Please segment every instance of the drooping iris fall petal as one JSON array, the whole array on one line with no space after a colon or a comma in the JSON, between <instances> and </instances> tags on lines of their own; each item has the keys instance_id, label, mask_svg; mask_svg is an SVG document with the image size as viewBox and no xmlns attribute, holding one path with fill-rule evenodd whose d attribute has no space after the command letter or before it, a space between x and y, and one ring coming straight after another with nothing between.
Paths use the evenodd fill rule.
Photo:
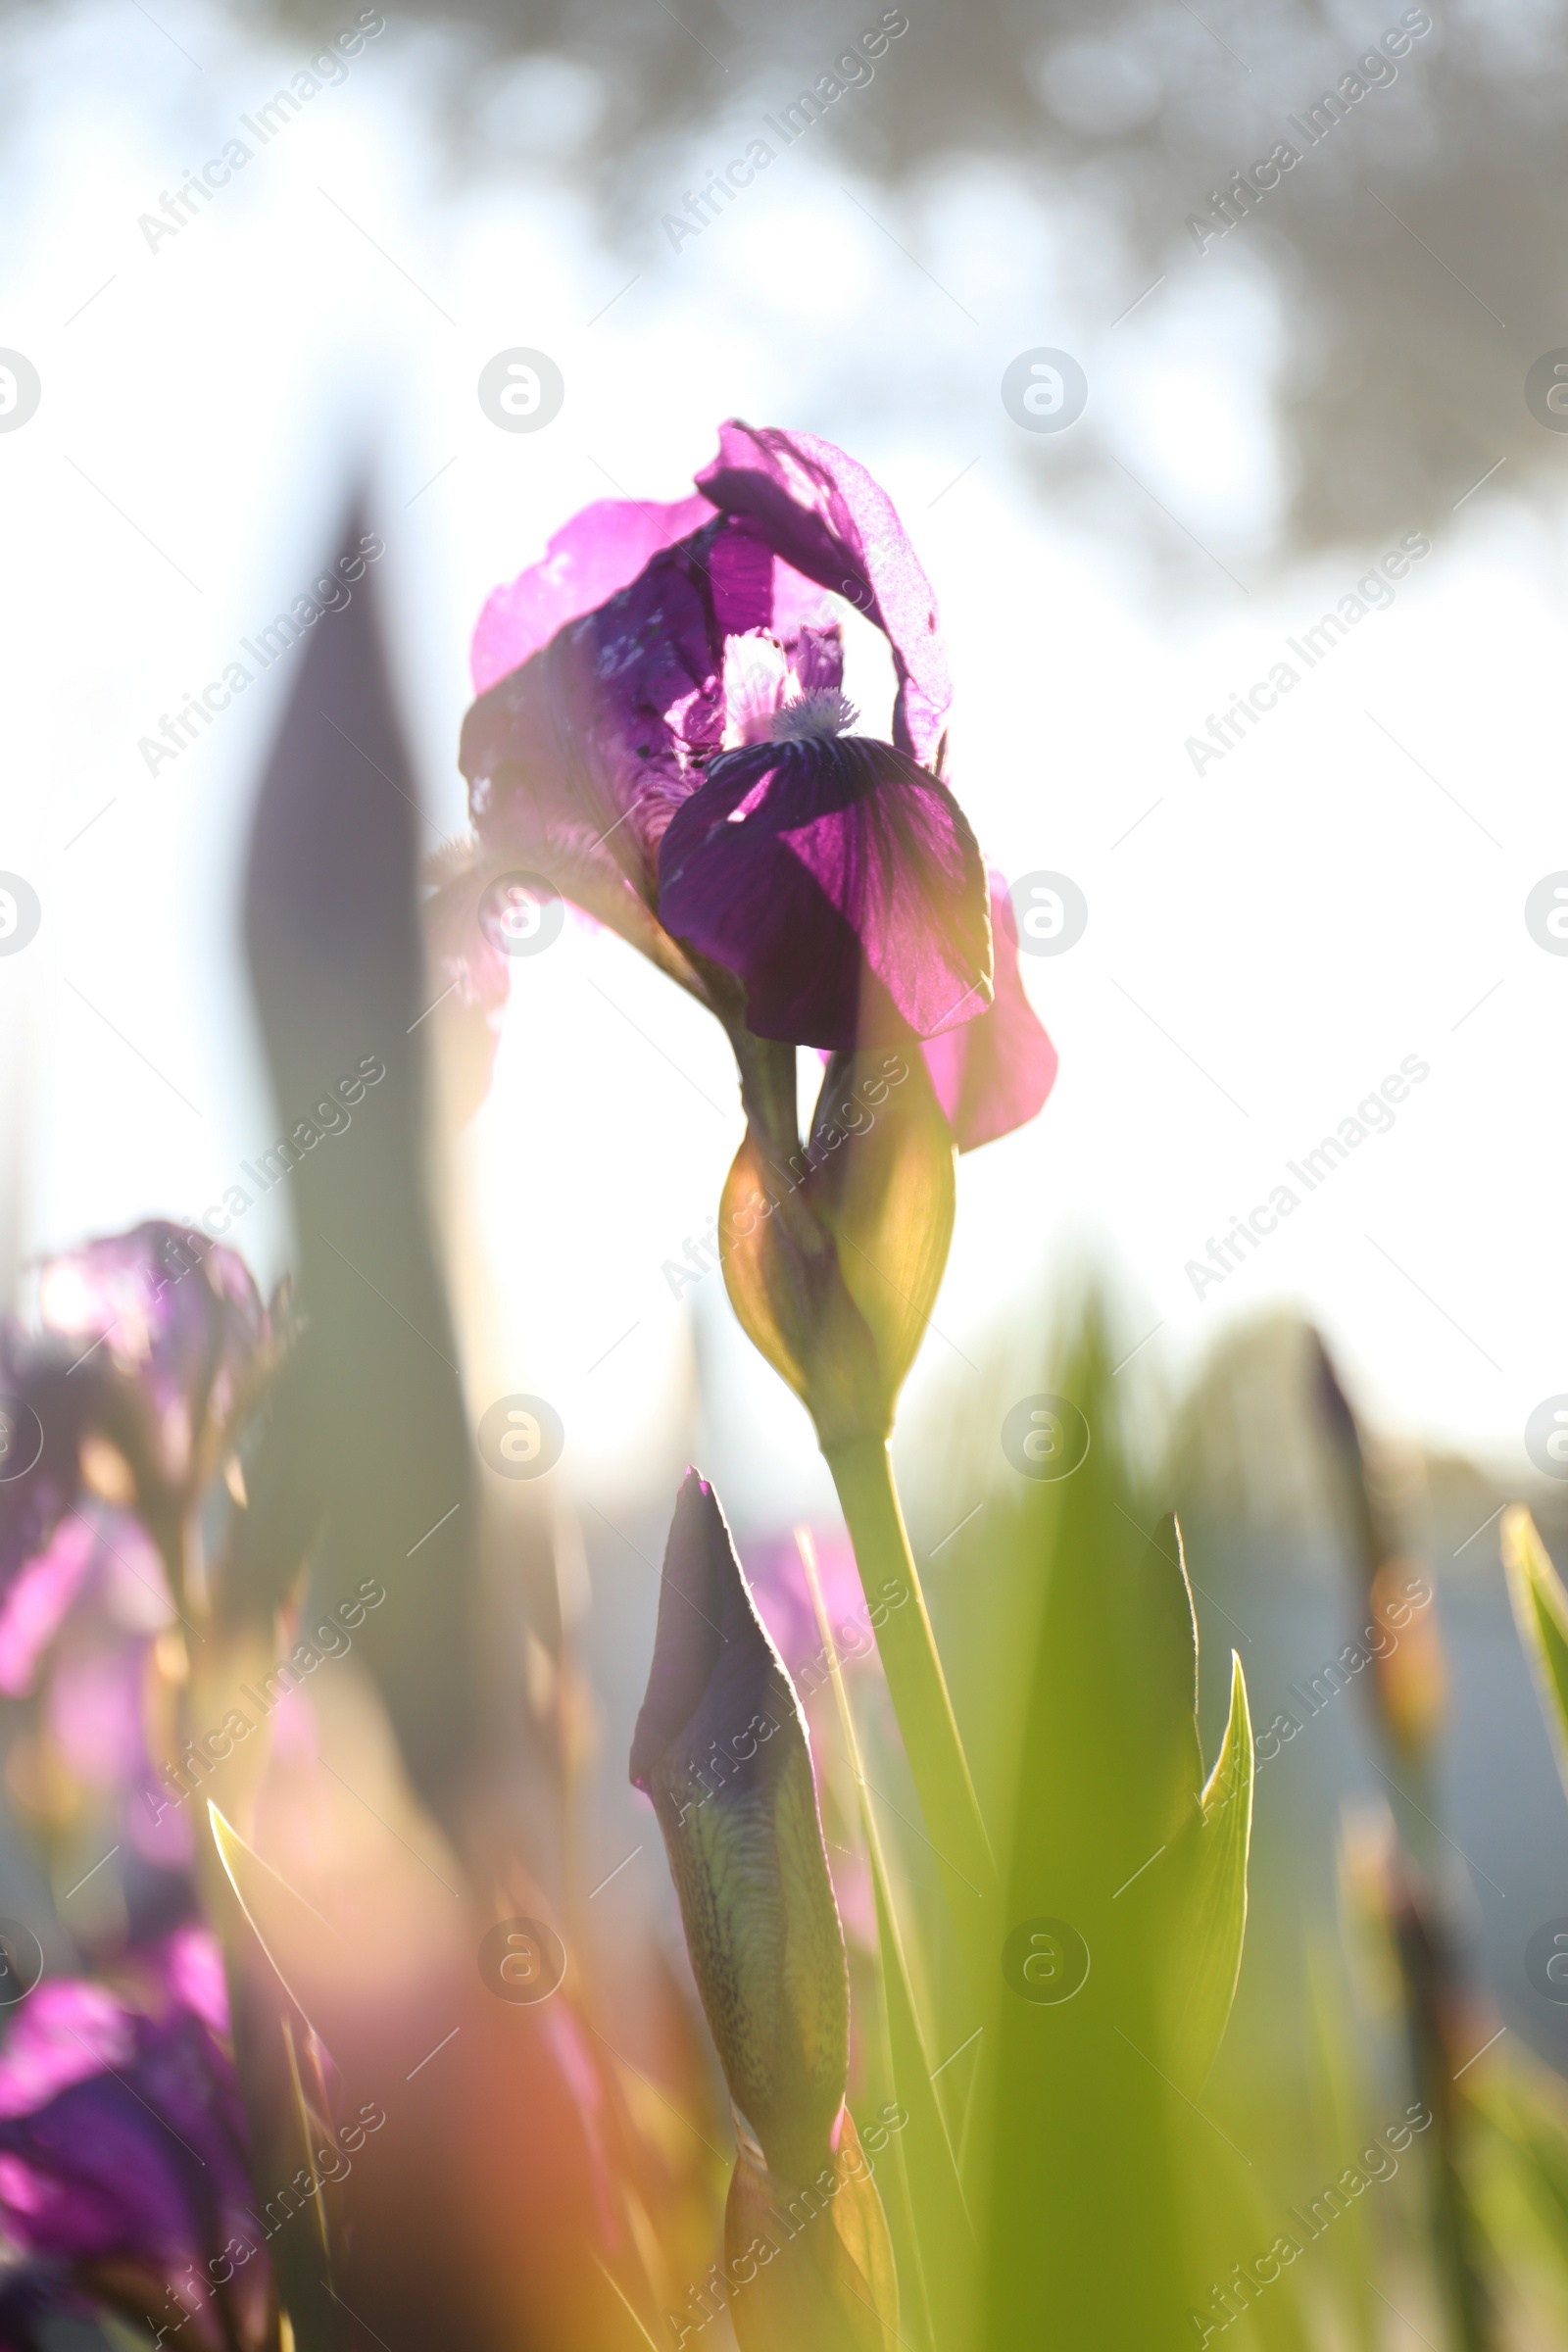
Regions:
<instances>
[{"instance_id":1,"label":"drooping iris fall petal","mask_svg":"<svg viewBox=\"0 0 1568 2352\"><path fill-rule=\"evenodd\" d=\"M991 946L984 868L967 821L944 785L894 747L857 736L828 736L754 744L718 758L668 826L661 856L660 913L665 928L697 954L738 975L747 990L747 1024L759 1036L849 1052L901 1032L901 1023L927 1038L973 1018L991 999Z\"/></svg>"},{"instance_id":2,"label":"drooping iris fall petal","mask_svg":"<svg viewBox=\"0 0 1568 2352\"><path fill-rule=\"evenodd\" d=\"M991 917L995 959L993 1003L977 1017L925 1042L922 1050L937 1098L951 1125L959 1151L966 1152L1009 1133L1033 1119L1049 1096L1056 1074L1057 1054L1025 995L1019 968L1016 921L1003 877L991 875Z\"/></svg>"}]
</instances>

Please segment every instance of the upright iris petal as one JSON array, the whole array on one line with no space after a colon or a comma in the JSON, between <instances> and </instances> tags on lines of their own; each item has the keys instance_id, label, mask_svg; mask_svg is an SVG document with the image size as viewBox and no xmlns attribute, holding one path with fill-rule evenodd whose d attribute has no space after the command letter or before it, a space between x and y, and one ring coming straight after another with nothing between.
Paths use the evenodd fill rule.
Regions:
<instances>
[{"instance_id":1,"label":"upright iris petal","mask_svg":"<svg viewBox=\"0 0 1568 2352\"><path fill-rule=\"evenodd\" d=\"M895 747L859 737L823 733L747 746L711 761L705 784L676 811L661 852L660 914L666 928L693 952L735 972L747 990L747 1025L760 1037L852 1051L896 1034L901 1022L924 1038L970 1019L991 1000L991 948L984 868L967 821L944 785Z\"/></svg>"},{"instance_id":2,"label":"upright iris petal","mask_svg":"<svg viewBox=\"0 0 1568 2352\"><path fill-rule=\"evenodd\" d=\"M781 563L832 592L844 596L888 636L899 682L893 728L893 742L924 764L939 751L953 693L933 591L889 498L865 469L834 445L810 434L751 427L732 419L720 427L720 454L696 479L699 489L725 513L749 518Z\"/></svg>"},{"instance_id":3,"label":"upright iris petal","mask_svg":"<svg viewBox=\"0 0 1568 2352\"><path fill-rule=\"evenodd\" d=\"M713 519L713 509L699 493L669 504L602 500L583 510L549 540L545 558L488 597L475 629L470 656L474 689L481 694L535 654L569 622L595 611L631 583L658 553L698 531Z\"/></svg>"},{"instance_id":4,"label":"upright iris petal","mask_svg":"<svg viewBox=\"0 0 1568 2352\"><path fill-rule=\"evenodd\" d=\"M653 905L659 841L675 806L693 788L693 764L718 749L724 733L722 676L725 641L768 623L772 609L772 558L747 523L711 515L706 527L654 555L632 579L594 610L562 628L547 644L483 693L466 718L460 754L477 830L487 850L539 858L559 887L617 928L626 891Z\"/></svg>"}]
</instances>

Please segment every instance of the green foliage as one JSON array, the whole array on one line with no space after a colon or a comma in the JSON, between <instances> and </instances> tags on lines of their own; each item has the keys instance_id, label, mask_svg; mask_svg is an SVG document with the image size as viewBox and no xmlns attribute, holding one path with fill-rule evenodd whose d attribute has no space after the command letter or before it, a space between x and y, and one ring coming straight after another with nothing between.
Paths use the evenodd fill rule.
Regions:
<instances>
[{"instance_id":1,"label":"green foliage","mask_svg":"<svg viewBox=\"0 0 1568 2352\"><path fill-rule=\"evenodd\" d=\"M1568 1595L1528 1511L1518 1506L1507 1512L1502 1528L1502 1545L1514 1613L1523 1645L1531 1664L1564 1781L1568 1786Z\"/></svg>"},{"instance_id":2,"label":"green foliage","mask_svg":"<svg viewBox=\"0 0 1568 2352\"><path fill-rule=\"evenodd\" d=\"M1088 1455L1067 1479L1032 1486L1018 1504L1011 1539L1026 1568L1028 1673L1018 1733L1004 1915L995 1934L989 2053L977 2160L985 2302L978 2341L990 2352L1040 2342L1158 2352L1197 2341L1192 2316L1228 2261L1253 2251L1237 2184L1249 2161L1195 2100L1227 2020L1242 1951L1253 1752L1241 1666L1233 1664L1231 1716L1216 1768L1204 1783L1198 1729L1198 1635L1174 1520L1149 1525L1125 1459L1104 1346L1092 1321L1069 1368L1053 1383L1082 1410L1093 1436ZM1286 2324L1291 2288L1273 2288L1279 2326Z\"/></svg>"},{"instance_id":3,"label":"green foliage","mask_svg":"<svg viewBox=\"0 0 1568 2352\"><path fill-rule=\"evenodd\" d=\"M1171 2053L1178 2074L1195 2089L1207 2078L1230 2015L1241 1965L1248 1906L1247 1875L1251 1834L1254 1758L1246 1686L1239 1657L1233 1651L1229 1715L1220 1752L1200 1797L1198 1817L1184 1825L1172 1865L1187 1881L1172 1962ZM1165 1522L1175 1539L1174 1520Z\"/></svg>"},{"instance_id":4,"label":"green foliage","mask_svg":"<svg viewBox=\"0 0 1568 2352\"><path fill-rule=\"evenodd\" d=\"M950 2137L937 2095L853 1717L821 1591L809 1552L802 1550L818 1632L829 1664L844 1749L856 1783L875 1899L882 1996L893 2081L906 2121L896 2146L894 2169L900 2194L887 2200L906 2298L920 2303L927 2339L942 2348L962 2340L967 2298L972 2289L975 2247L972 2229Z\"/></svg>"}]
</instances>

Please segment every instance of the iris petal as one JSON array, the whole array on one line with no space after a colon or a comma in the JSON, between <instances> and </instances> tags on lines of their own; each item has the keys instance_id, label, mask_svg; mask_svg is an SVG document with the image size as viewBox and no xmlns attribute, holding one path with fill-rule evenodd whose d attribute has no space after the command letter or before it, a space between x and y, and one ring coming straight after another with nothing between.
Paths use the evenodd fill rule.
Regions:
<instances>
[{"instance_id":1,"label":"iris petal","mask_svg":"<svg viewBox=\"0 0 1568 2352\"><path fill-rule=\"evenodd\" d=\"M695 495L667 504L612 500L597 501L577 514L549 541L544 559L490 594L479 617L469 654L474 687L481 694L543 648L565 624L596 610L632 582L656 555L710 522L713 511L705 497Z\"/></svg>"},{"instance_id":2,"label":"iris petal","mask_svg":"<svg viewBox=\"0 0 1568 2352\"><path fill-rule=\"evenodd\" d=\"M1057 1071L1057 1054L1025 995L1019 969L1016 923L1005 883L995 873L991 878L992 933L995 951L995 999L979 1017L928 1040L922 1049L933 1086L961 1152L1014 1131L1035 1117L1051 1092Z\"/></svg>"},{"instance_id":3,"label":"iris petal","mask_svg":"<svg viewBox=\"0 0 1568 2352\"><path fill-rule=\"evenodd\" d=\"M984 868L967 821L944 784L894 748L858 736L755 744L712 760L705 784L679 808L664 837L661 858L660 919L692 952L736 973L748 992L748 1024L757 1036L850 1051L909 1030L928 1038L975 1017L991 1000L991 952Z\"/></svg>"},{"instance_id":4,"label":"iris petal","mask_svg":"<svg viewBox=\"0 0 1568 2352\"><path fill-rule=\"evenodd\" d=\"M851 602L887 634L900 683L893 731L894 743L924 763L938 751L952 698L951 681L932 590L891 501L865 469L834 445L810 434L749 426L734 418L721 426L719 456L695 479L706 496L728 514L749 517L782 563Z\"/></svg>"}]
</instances>

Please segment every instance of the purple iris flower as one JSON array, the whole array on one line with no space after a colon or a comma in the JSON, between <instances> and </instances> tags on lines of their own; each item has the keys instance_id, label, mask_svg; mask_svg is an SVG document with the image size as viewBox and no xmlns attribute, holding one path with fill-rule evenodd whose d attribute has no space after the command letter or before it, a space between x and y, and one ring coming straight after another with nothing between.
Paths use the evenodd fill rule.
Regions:
<instances>
[{"instance_id":1,"label":"purple iris flower","mask_svg":"<svg viewBox=\"0 0 1568 2352\"><path fill-rule=\"evenodd\" d=\"M0 2060L0 2224L58 2304L81 2295L145 2322L158 2341L212 2348L258 2342L266 2320L269 2266L261 2231L252 2218L243 2113L228 2047L220 1964L210 1936L187 1927L150 1955L135 1996L81 1979L43 1983L17 2014Z\"/></svg>"},{"instance_id":2,"label":"purple iris flower","mask_svg":"<svg viewBox=\"0 0 1568 2352\"><path fill-rule=\"evenodd\" d=\"M1051 1091L1058 1068L1055 1049L1029 1004L1019 974L1016 919L1004 878L994 872L990 876L992 933L995 957L995 998L987 1012L925 1041L922 1050L935 1092L961 1152L999 1138L1027 1123L1040 1111Z\"/></svg>"},{"instance_id":3,"label":"purple iris flower","mask_svg":"<svg viewBox=\"0 0 1568 2352\"><path fill-rule=\"evenodd\" d=\"M855 460L818 437L727 423L695 497L659 507L605 500L582 512L551 542L545 560L490 598L473 638L474 702L460 750L480 855L467 869L437 866L431 936L446 975L495 1036L506 989L506 962L476 915L486 883L512 868L542 871L564 895L636 944L727 1021L757 1037L838 1050L991 1028L987 1046L935 1060L932 1073L961 1148L1004 1132L1040 1107L1054 1072L1054 1055L1023 994L1014 955L993 956L993 897L973 835L943 776L951 684L931 588L887 496ZM842 691L843 651L830 597L845 597L887 637L898 682L889 743L858 734Z\"/></svg>"},{"instance_id":4,"label":"purple iris flower","mask_svg":"<svg viewBox=\"0 0 1568 2352\"><path fill-rule=\"evenodd\" d=\"M119 1455L117 1502L131 1502L166 1556L176 1525L211 1467L212 1443L234 1424L263 1366L271 1327L252 1278L238 1254L179 1226L156 1220L44 1261L34 1275L29 1312L0 1330L0 1471L9 1457L15 1471L0 1477L0 1591L44 1550L90 1488L82 1458L99 1440L98 1475Z\"/></svg>"},{"instance_id":5,"label":"purple iris flower","mask_svg":"<svg viewBox=\"0 0 1568 2352\"><path fill-rule=\"evenodd\" d=\"M48 1545L64 1514L73 1506L80 1493L79 1444L86 1424L87 1392L67 1378L68 1365L40 1361L12 1325L0 1327L0 1590L8 1589L21 1570Z\"/></svg>"},{"instance_id":6,"label":"purple iris flower","mask_svg":"<svg viewBox=\"0 0 1568 2352\"><path fill-rule=\"evenodd\" d=\"M143 1417L135 1450L152 1480L170 1490L189 1489L204 1424L226 1425L232 1418L267 1334L267 1315L248 1269L236 1252L164 1220L150 1220L123 1235L104 1238L44 1262L37 1283L38 1347L55 1360L68 1351L81 1380L109 1418L134 1404Z\"/></svg>"},{"instance_id":7,"label":"purple iris flower","mask_svg":"<svg viewBox=\"0 0 1568 2352\"><path fill-rule=\"evenodd\" d=\"M991 943L983 862L966 821L946 787L893 746L839 731L849 711L840 695L819 692L780 710L772 738L720 755L669 824L660 852L660 916L688 950L735 974L746 990L746 1024L758 1036L844 1052L888 1043L910 1030L925 1039L977 1015L991 1000Z\"/></svg>"}]
</instances>

